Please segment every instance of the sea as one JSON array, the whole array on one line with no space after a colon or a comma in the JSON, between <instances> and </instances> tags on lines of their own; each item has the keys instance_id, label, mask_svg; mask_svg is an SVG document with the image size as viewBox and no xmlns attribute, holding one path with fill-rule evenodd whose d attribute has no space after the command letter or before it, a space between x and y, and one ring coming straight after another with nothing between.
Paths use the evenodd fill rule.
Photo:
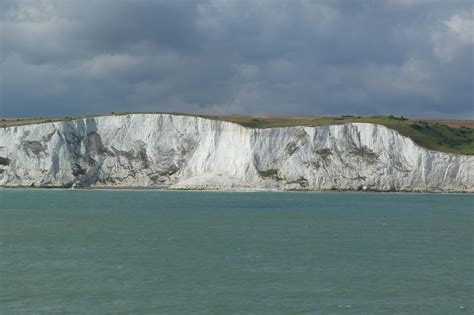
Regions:
<instances>
[{"instance_id":1,"label":"sea","mask_svg":"<svg viewBox=\"0 0 474 315\"><path fill-rule=\"evenodd\" d=\"M217 192L113 190L0 189L0 314L311 314L474 314L474 194L345 193L253 192Z\"/></svg>"}]
</instances>

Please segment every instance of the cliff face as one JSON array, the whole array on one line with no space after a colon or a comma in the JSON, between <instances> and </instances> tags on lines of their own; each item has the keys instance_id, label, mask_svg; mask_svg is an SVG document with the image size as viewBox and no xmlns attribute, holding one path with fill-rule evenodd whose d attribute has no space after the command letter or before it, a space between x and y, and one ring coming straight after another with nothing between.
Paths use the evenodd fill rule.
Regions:
<instances>
[{"instance_id":1,"label":"cliff face","mask_svg":"<svg viewBox=\"0 0 474 315\"><path fill-rule=\"evenodd\" d=\"M388 128L378 125L359 123L318 127L298 127L263 129L251 129L227 122L209 120L196 117L161 114L132 114L134 115L100 117L61 122L12 127L0 129L0 186L71 187L74 183L80 186L145 187L162 187L178 189L255 189L318 190L338 189L347 190L474 191L472 175L474 164L474 156L460 156L430 151L416 145L409 139Z\"/></svg>"}]
</instances>

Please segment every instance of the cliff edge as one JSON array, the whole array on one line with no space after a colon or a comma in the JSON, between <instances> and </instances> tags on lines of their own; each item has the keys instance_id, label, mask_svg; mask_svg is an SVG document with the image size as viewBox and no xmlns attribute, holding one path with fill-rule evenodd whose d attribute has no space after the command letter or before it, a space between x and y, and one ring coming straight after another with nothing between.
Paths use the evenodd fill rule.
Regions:
<instances>
[{"instance_id":1,"label":"cliff edge","mask_svg":"<svg viewBox=\"0 0 474 315\"><path fill-rule=\"evenodd\" d=\"M427 150L393 130L377 124L358 123L313 127L293 127L258 129L245 127L234 123L189 116L166 114L130 114L125 115L94 117L65 121L0 128L0 186L7 187L33 186L38 187L145 187L183 189L256 190L260 189L295 190L350 190L474 192L474 184L472 178L474 167L474 156L450 154Z\"/></svg>"}]
</instances>

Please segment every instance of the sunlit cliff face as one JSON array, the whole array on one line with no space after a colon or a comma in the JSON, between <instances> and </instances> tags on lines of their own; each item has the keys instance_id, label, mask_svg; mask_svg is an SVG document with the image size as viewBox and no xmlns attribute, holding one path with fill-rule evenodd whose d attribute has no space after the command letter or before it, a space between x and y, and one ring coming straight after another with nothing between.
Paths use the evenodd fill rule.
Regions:
<instances>
[{"instance_id":1,"label":"sunlit cliff face","mask_svg":"<svg viewBox=\"0 0 474 315\"><path fill-rule=\"evenodd\" d=\"M189 116L178 116L166 114L134 114L130 115L89 118L60 122L12 127L0 129L0 186L66 187L78 186L83 187L147 187L181 189L255 190L263 189L290 190L371 190L394 191L474 191L472 171L474 167L474 157L448 154L426 150L394 131L379 125L360 123L318 127L300 127L257 129L246 128L233 123L211 120Z\"/></svg>"}]
</instances>

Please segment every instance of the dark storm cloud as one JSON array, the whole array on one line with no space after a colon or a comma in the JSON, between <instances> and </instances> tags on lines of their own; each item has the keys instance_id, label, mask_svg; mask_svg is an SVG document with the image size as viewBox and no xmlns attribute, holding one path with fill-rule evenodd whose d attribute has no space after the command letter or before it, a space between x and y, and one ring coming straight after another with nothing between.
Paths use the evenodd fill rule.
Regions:
<instances>
[{"instance_id":1,"label":"dark storm cloud","mask_svg":"<svg viewBox=\"0 0 474 315\"><path fill-rule=\"evenodd\" d=\"M422 117L473 117L473 28L472 7L469 1L388 0L380 1L194 1L71 0L0 1L0 80L0 116L58 116L123 111L178 111L212 113L322 115L357 114L363 115L388 114Z\"/></svg>"}]
</instances>

